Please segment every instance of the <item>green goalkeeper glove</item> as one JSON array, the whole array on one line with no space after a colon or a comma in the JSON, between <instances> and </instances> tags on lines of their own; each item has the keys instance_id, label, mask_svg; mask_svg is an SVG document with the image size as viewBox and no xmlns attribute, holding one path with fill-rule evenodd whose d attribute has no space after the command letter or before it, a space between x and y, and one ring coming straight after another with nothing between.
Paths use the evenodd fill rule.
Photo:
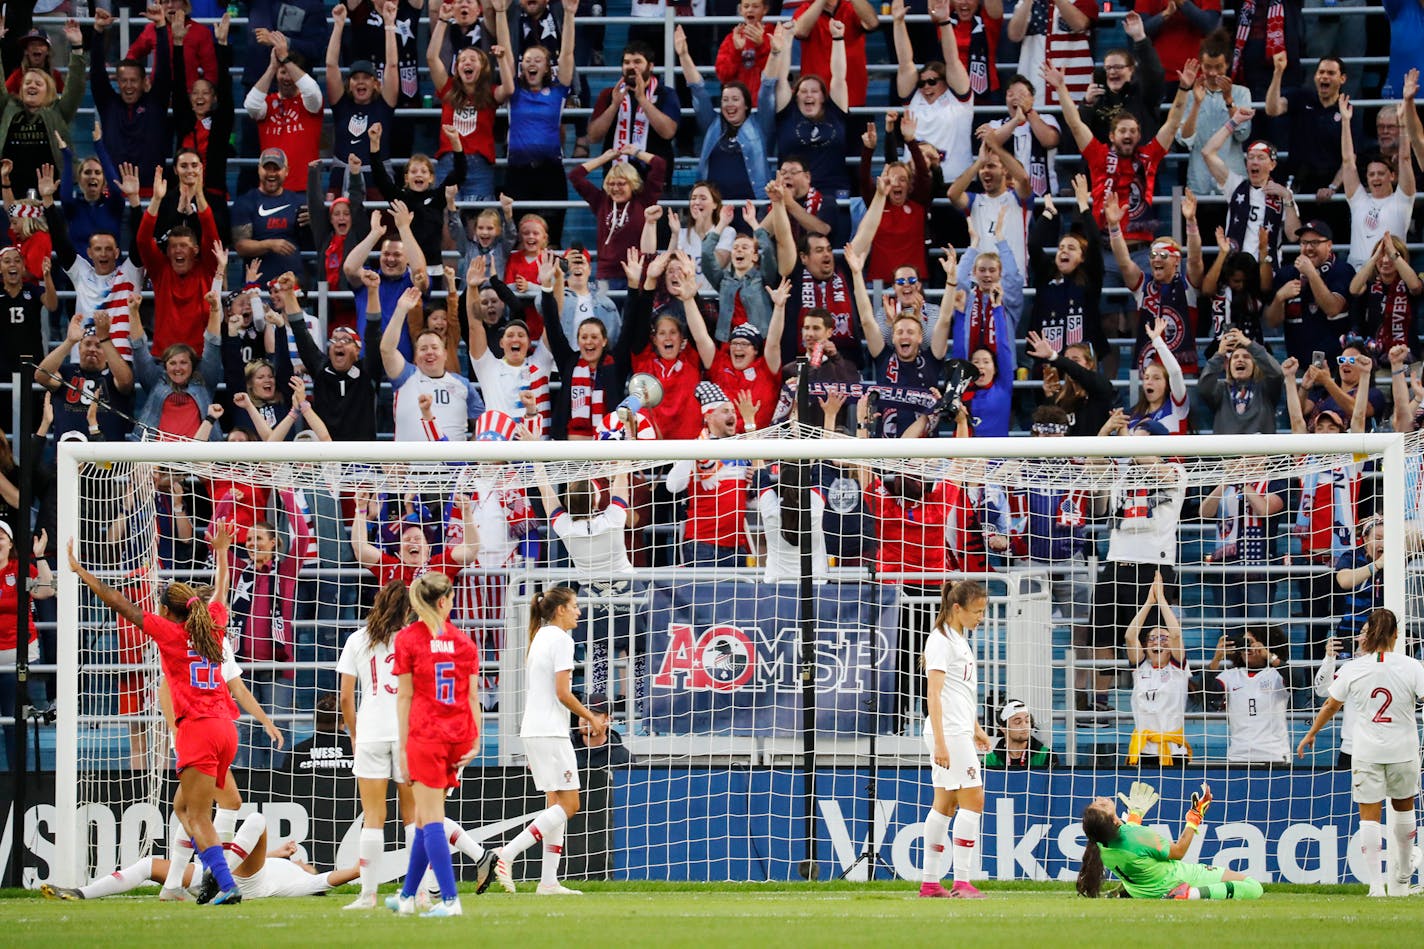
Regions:
<instances>
[{"instance_id":1,"label":"green goalkeeper glove","mask_svg":"<svg viewBox=\"0 0 1424 949\"><path fill-rule=\"evenodd\" d=\"M1199 830L1208 808L1213 802L1213 797L1209 786L1203 781L1200 792L1194 792L1191 797L1191 808L1186 816L1186 822L1194 828Z\"/></svg>"},{"instance_id":2,"label":"green goalkeeper glove","mask_svg":"<svg viewBox=\"0 0 1424 949\"><path fill-rule=\"evenodd\" d=\"M1118 797L1128 809L1127 823L1140 824L1147 813L1160 800L1159 796L1153 787L1147 783L1138 781L1133 783L1126 795L1119 793Z\"/></svg>"}]
</instances>

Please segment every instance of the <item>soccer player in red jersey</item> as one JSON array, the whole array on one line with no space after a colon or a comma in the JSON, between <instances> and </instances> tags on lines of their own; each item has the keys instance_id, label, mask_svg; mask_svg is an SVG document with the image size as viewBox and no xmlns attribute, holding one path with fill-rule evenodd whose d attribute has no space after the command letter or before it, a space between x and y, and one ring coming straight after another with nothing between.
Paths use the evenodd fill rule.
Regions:
<instances>
[{"instance_id":1,"label":"soccer player in red jersey","mask_svg":"<svg viewBox=\"0 0 1424 949\"><path fill-rule=\"evenodd\" d=\"M416 889L428 865L441 886L442 902L423 915L434 917L462 915L444 825L444 803L447 790L458 785L458 773L476 755L479 745L478 653L472 641L448 621L455 597L452 581L442 573L428 572L411 584L410 601L418 619L396 635L394 670L398 678L397 704L400 746L403 750L406 774L413 787L417 832L412 845L407 873L399 896L388 899L387 906L401 915L414 914Z\"/></svg>"},{"instance_id":2,"label":"soccer player in red jersey","mask_svg":"<svg viewBox=\"0 0 1424 949\"><path fill-rule=\"evenodd\" d=\"M144 611L120 593L97 578L78 561L71 538L67 547L68 565L107 607L141 630L157 645L177 724L176 742L180 782L173 808L194 843L199 859L217 880L219 893L211 902L224 905L240 902L242 897L226 861L212 817L215 793L229 783L228 771L237 747L235 720L239 714L222 675L224 630L228 612L221 602L206 604L190 584L171 582L161 598L158 614ZM231 536L222 529L213 534L215 553L220 562Z\"/></svg>"}]
</instances>

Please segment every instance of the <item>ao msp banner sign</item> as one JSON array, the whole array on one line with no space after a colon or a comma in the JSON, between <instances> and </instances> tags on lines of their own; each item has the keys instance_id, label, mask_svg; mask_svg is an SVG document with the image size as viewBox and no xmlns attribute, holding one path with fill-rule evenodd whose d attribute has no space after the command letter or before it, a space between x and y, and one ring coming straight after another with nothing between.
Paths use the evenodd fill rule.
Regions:
<instances>
[{"instance_id":1,"label":"ao msp banner sign","mask_svg":"<svg viewBox=\"0 0 1424 949\"><path fill-rule=\"evenodd\" d=\"M770 584L730 580L710 582L660 582L653 585L647 635L651 677L647 698L646 720L653 733L710 733L768 737L800 734L801 711L800 650L796 583ZM873 727L874 709L894 709L898 591L892 584L826 583L815 589L816 727L821 733L868 734ZM883 734L890 731L893 715L883 715L877 724Z\"/></svg>"}]
</instances>

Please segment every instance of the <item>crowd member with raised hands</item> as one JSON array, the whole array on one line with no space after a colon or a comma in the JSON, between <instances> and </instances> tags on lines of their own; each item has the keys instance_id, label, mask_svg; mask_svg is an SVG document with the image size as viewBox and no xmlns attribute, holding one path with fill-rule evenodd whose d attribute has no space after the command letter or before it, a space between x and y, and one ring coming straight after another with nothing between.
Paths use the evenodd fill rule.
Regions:
<instances>
[{"instance_id":1,"label":"crowd member with raised hands","mask_svg":"<svg viewBox=\"0 0 1424 949\"><path fill-rule=\"evenodd\" d=\"M525 45L521 37L521 52L514 90L509 99L505 189L518 202L564 201L567 197L566 175L562 163L562 113L566 100L573 94L575 75L575 18L578 2L562 4L562 28L549 27L559 38L558 59L553 61L551 51L540 44ZM557 207L543 211L548 236L556 245L560 242L565 212ZM509 0L492 0L491 9L498 16Z\"/></svg>"},{"instance_id":2,"label":"crowd member with raised hands","mask_svg":"<svg viewBox=\"0 0 1424 949\"><path fill-rule=\"evenodd\" d=\"M552 290L541 295L541 305L545 310L543 344L558 371L562 384L552 396L551 437L556 440L590 440L598 437L604 420L622 398L631 368L632 335L621 331L615 343L610 344L608 323L599 315L577 316L572 340L557 309L562 304L567 314L569 297L579 292L569 287L559 266L552 269ZM577 270L583 283L582 292L587 293L588 262L582 251L571 248L568 252L571 276ZM473 283L477 276L472 264L472 272L467 284Z\"/></svg>"},{"instance_id":3,"label":"crowd member with raised hands","mask_svg":"<svg viewBox=\"0 0 1424 949\"><path fill-rule=\"evenodd\" d=\"M644 211L657 204L667 180L668 166L663 157L631 144L627 144L574 167L568 173L569 181L593 212L597 226L597 277L609 289L625 289L627 284L620 268L628 250L638 245L644 225ZM590 172L607 165L601 189L587 180ZM646 179L630 159L636 159L647 171Z\"/></svg>"},{"instance_id":4,"label":"crowd member with raised hands","mask_svg":"<svg viewBox=\"0 0 1424 949\"><path fill-rule=\"evenodd\" d=\"M1159 340L1169 348L1183 372L1196 373L1198 359L1195 331L1198 315L1197 301L1204 271L1200 231L1195 219L1196 199L1189 190L1182 203L1182 214L1186 222L1187 244L1185 262L1181 246L1171 237L1156 238L1150 245L1148 269L1140 268L1131 253L1123 231L1124 210L1114 195L1108 195L1106 213L1113 252L1124 284L1131 290L1138 305L1138 339L1134 352L1133 367L1141 371L1150 357L1149 349L1160 350ZM1160 324L1159 336L1151 337L1147 327Z\"/></svg>"},{"instance_id":5,"label":"crowd member with raised hands","mask_svg":"<svg viewBox=\"0 0 1424 949\"><path fill-rule=\"evenodd\" d=\"M1246 86L1237 84L1231 68L1232 52L1232 36L1224 29L1216 29L1203 39L1199 46L1200 78L1194 87L1192 104L1178 132L1177 141L1189 151L1186 183L1197 195L1214 195L1223 193L1214 175L1207 167L1203 153L1206 145L1224 125L1231 123L1233 127L1229 134L1230 144L1221 146L1217 151L1229 171L1244 178L1246 170L1242 148L1252 135L1252 121L1232 123L1232 114L1238 109L1251 109L1251 92Z\"/></svg>"},{"instance_id":6,"label":"crowd member with raised hands","mask_svg":"<svg viewBox=\"0 0 1424 949\"><path fill-rule=\"evenodd\" d=\"M420 441L445 439L463 441L468 439L473 423L486 409L478 388L464 377L448 371L445 339L441 334L428 330L418 335L413 345L413 364L404 357L399 347L408 312L420 304L420 289L409 287L401 293L382 335L380 347L384 370L395 391L394 415L396 441ZM422 417L420 395L432 396L434 423L427 424Z\"/></svg>"},{"instance_id":7,"label":"crowd member with raised hands","mask_svg":"<svg viewBox=\"0 0 1424 949\"><path fill-rule=\"evenodd\" d=\"M154 348L161 351L176 343L185 344L196 353L202 352L205 342L204 330L209 308L204 296L215 287L218 274L220 243L212 211L202 187L191 190L180 184L184 199L193 201L198 210L200 233L195 235L187 226L178 226L168 232L165 248L160 251L155 234L158 210L169 187L160 169L154 173L151 198L141 219L136 238L140 257L154 292ZM130 329L131 337L138 328L131 319Z\"/></svg>"},{"instance_id":8,"label":"crowd member with raised hands","mask_svg":"<svg viewBox=\"0 0 1424 949\"><path fill-rule=\"evenodd\" d=\"M1308 418L1321 411L1334 411L1342 418L1352 414L1356 400L1365 401L1367 420L1384 418L1385 396L1374 384L1372 369L1375 362L1368 356L1366 343L1357 337L1346 337L1341 355L1335 359L1337 370L1333 374L1328 365L1313 364L1304 371L1300 392L1303 410Z\"/></svg>"},{"instance_id":9,"label":"crowd member with raised hands","mask_svg":"<svg viewBox=\"0 0 1424 949\"><path fill-rule=\"evenodd\" d=\"M1424 422L1420 409L1424 402L1424 388L1417 374L1411 374L1409 363L1412 355L1408 347L1396 344L1387 354L1391 372L1391 393L1393 409L1393 427L1396 432L1410 433L1420 429Z\"/></svg>"},{"instance_id":10,"label":"crowd member with raised hands","mask_svg":"<svg viewBox=\"0 0 1424 949\"><path fill-rule=\"evenodd\" d=\"M1057 90L1063 109L1063 119L1082 153L1088 168L1093 194L1093 211L1100 227L1106 227L1107 194L1112 191L1122 212L1119 222L1125 247L1139 271L1147 268L1149 247L1156 235L1158 221L1151 202L1160 165L1172 143L1184 114L1186 98L1193 88L1198 72L1198 62L1193 58L1184 64L1169 113L1155 137L1143 143L1143 133L1137 118L1130 113L1121 113L1112 120L1107 143L1098 140L1082 118L1067 91L1068 87L1063 73L1052 65L1045 65L1043 79ZM1116 251L1107 262L1104 287L1131 286L1118 262Z\"/></svg>"},{"instance_id":11,"label":"crowd member with raised hands","mask_svg":"<svg viewBox=\"0 0 1424 949\"><path fill-rule=\"evenodd\" d=\"M1183 370L1166 338L1168 324L1159 318L1145 324L1144 331L1150 343L1151 352L1144 354L1140 371L1140 396L1119 427L1129 432L1140 428L1146 433L1156 433L1158 428L1165 434L1186 434L1190 431L1191 401Z\"/></svg>"},{"instance_id":12,"label":"crowd member with raised hands","mask_svg":"<svg viewBox=\"0 0 1424 949\"><path fill-rule=\"evenodd\" d=\"M270 46L271 51L266 69L248 91L243 104L245 112L257 125L258 143L262 151L272 148L280 148L290 160L291 177L288 183L293 191L305 191L309 163L321 155L320 143L325 112L321 90L315 79L305 71L309 60L289 48L289 40L283 33L259 29L254 34L258 44ZM275 79L277 90L271 91Z\"/></svg>"},{"instance_id":13,"label":"crowd member with raised hands","mask_svg":"<svg viewBox=\"0 0 1424 949\"><path fill-rule=\"evenodd\" d=\"M354 155L344 162L334 162L333 175L339 182L328 204L326 191L320 170L323 160L315 160L309 170L306 196L307 226L310 230L313 247L320 261L317 272L320 279L325 281L330 289L349 289L343 266L349 250L364 240L369 232L370 224L364 213L366 190L362 163ZM328 323L355 327L356 313L350 300L329 298Z\"/></svg>"},{"instance_id":14,"label":"crowd member with raised hands","mask_svg":"<svg viewBox=\"0 0 1424 949\"><path fill-rule=\"evenodd\" d=\"M1250 253L1274 267L1279 266L1281 245L1285 239L1294 239L1301 225L1295 196L1283 185L1271 178L1277 164L1277 151L1270 142L1258 139L1247 145L1245 153L1245 175L1232 171L1220 152L1239 129L1251 121L1254 110L1237 106L1228 120L1207 142L1201 152L1201 156L1220 193L1228 196L1225 231L1234 252ZM1263 245L1268 249L1265 255L1259 255Z\"/></svg>"},{"instance_id":15,"label":"crowd member with raised hands","mask_svg":"<svg viewBox=\"0 0 1424 949\"><path fill-rule=\"evenodd\" d=\"M761 121L753 116L755 99L750 88L734 79L722 85L718 110L714 109L701 74L689 51L687 38L682 27L678 26L675 33L675 50L691 95L696 125L703 138L699 147L698 179L716 183L723 200L730 202L754 199L763 193L769 176L768 137Z\"/></svg>"},{"instance_id":16,"label":"crowd member with raised hands","mask_svg":"<svg viewBox=\"0 0 1424 949\"><path fill-rule=\"evenodd\" d=\"M68 323L65 337L47 354L34 371L34 382L60 397L54 410L53 433L57 439L70 431L89 432L88 409L96 410L96 420L105 441L116 442L126 437L131 426L126 417L133 414L134 373L129 361L116 348L108 311L98 311L90 321L83 312L76 312Z\"/></svg>"},{"instance_id":17,"label":"crowd member with raised hands","mask_svg":"<svg viewBox=\"0 0 1424 949\"><path fill-rule=\"evenodd\" d=\"M61 168L63 156L55 133L67 136L82 101L86 84L80 80L89 66L79 25L72 19L65 24L65 37L70 42L69 76L73 77L62 96L56 90L53 77L46 70L31 68L24 69L17 92L0 89L0 126L5 130L0 142L0 157L10 163L10 169L4 176L6 185L21 196L36 186L35 181L41 166L48 163ZM113 93L106 74L103 80L104 89L111 97ZM95 96L102 95L96 84Z\"/></svg>"},{"instance_id":18,"label":"crowd member with raised hands","mask_svg":"<svg viewBox=\"0 0 1424 949\"><path fill-rule=\"evenodd\" d=\"M106 149L115 161L137 164L142 181L161 168L172 147L173 137L170 122L170 36L162 11L155 8L152 19L157 32L155 66L151 82L142 62L132 59L121 60L115 70L114 81L110 80L106 62L106 33L116 18L102 8L95 11L94 29L89 38L89 85L102 126ZM67 84L65 101L72 97L76 107L85 87L81 82ZM77 25L71 41L77 48L81 42ZM75 113L71 109L66 118L66 125L72 123ZM83 73L70 72L76 79Z\"/></svg>"},{"instance_id":19,"label":"crowd member with raised hands","mask_svg":"<svg viewBox=\"0 0 1424 949\"><path fill-rule=\"evenodd\" d=\"M1209 359L1218 349L1222 337L1231 330L1238 330L1248 339L1264 343L1263 319L1266 302L1264 288L1270 285L1273 274L1270 251L1270 234L1266 228L1258 228L1257 254L1235 250L1224 228L1217 227L1215 233L1218 252L1202 280L1201 295L1209 299L1210 325L1203 322L1201 327L1209 339L1204 353Z\"/></svg>"},{"instance_id":20,"label":"crowd member with raised hands","mask_svg":"<svg viewBox=\"0 0 1424 949\"><path fill-rule=\"evenodd\" d=\"M1354 108L1348 96L1342 96L1339 102L1341 163L1339 177L1350 211L1350 245L1349 264L1359 270L1370 257L1380 239L1387 234L1407 234L1411 223L1416 193L1415 176L1409 136L1401 136L1396 169L1384 156L1377 154L1365 155L1365 182L1361 182L1351 129ZM1406 83L1405 96L1411 97L1419 91L1416 75L1412 83Z\"/></svg>"},{"instance_id":21,"label":"crowd member with raised hands","mask_svg":"<svg viewBox=\"0 0 1424 949\"><path fill-rule=\"evenodd\" d=\"M171 60L172 78L170 83L173 123L179 148L192 148L202 160L204 186L212 203L226 204L228 159L232 156L231 141L235 124L232 49L228 43L232 14L226 10L207 41L216 40L213 50L217 69L186 81L190 68L190 36L199 37L198 25L179 12L170 17L169 26L172 38Z\"/></svg>"},{"instance_id":22,"label":"crowd member with raised hands","mask_svg":"<svg viewBox=\"0 0 1424 949\"><path fill-rule=\"evenodd\" d=\"M783 158L798 157L822 199L834 205L839 198L849 197L852 185L846 159L851 153L852 144L847 131L849 100L847 85L845 42L831 42L828 74L806 69L806 62L794 86L788 80L791 61L790 31L783 22L772 36L772 52L764 77L775 81L775 96L761 96L758 103L759 119L765 128L775 128L777 154ZM844 37L844 25L832 18L827 29ZM835 220L840 222L841 214L838 208ZM775 116L769 123L766 113Z\"/></svg>"},{"instance_id":23,"label":"crowd member with raised hands","mask_svg":"<svg viewBox=\"0 0 1424 949\"><path fill-rule=\"evenodd\" d=\"M412 231L413 214L403 202L393 201L389 210L389 219L396 227L393 235L382 211L373 211L370 220L370 232L347 253L342 269L354 293L353 301L357 314L356 328L358 338L367 338L368 316L378 315L382 333L391 321L397 302L405 290L413 287L423 294L430 287L426 258ZM403 330L399 340L400 353L405 357L411 354L409 334ZM379 245L380 253L378 268L373 271L366 268L369 255Z\"/></svg>"},{"instance_id":24,"label":"crowd member with raised hands","mask_svg":"<svg viewBox=\"0 0 1424 949\"><path fill-rule=\"evenodd\" d=\"M1072 178L1074 201L1056 201L1050 196L1044 197L1042 214L1036 216L1028 240L1029 270L1036 290L1028 320L1022 324L1025 338L1031 341L1036 333L1053 352L1061 352L1080 344L1089 346L1095 361L1110 352L1099 313L1103 278L1102 238L1091 212L1091 197L1087 177L1079 173ZM1057 246L1052 256L1043 251L1045 246Z\"/></svg>"},{"instance_id":25,"label":"crowd member with raised hands","mask_svg":"<svg viewBox=\"0 0 1424 949\"><path fill-rule=\"evenodd\" d=\"M220 67L217 56L214 32L209 26L193 19L191 0L166 0L161 4L154 4L144 13L149 21L130 45L123 59L144 64L154 52L160 40L167 41L169 61L174 57L174 47L186 46L187 60L185 71L174 73L174 81L183 87L191 89L199 79L213 79L218 76ZM166 27L166 36L160 37L158 30Z\"/></svg>"},{"instance_id":26,"label":"crowd member with raised hands","mask_svg":"<svg viewBox=\"0 0 1424 949\"><path fill-rule=\"evenodd\" d=\"M371 571L382 585L397 581L409 584L426 572L436 572L455 580L466 565L475 561L480 549L480 536L474 519L475 505L471 499L457 496L453 505L460 515L461 538L458 543L449 543L434 552L419 514L406 515L396 523L386 524L380 521L383 506L368 490L360 489L355 492L350 539L353 553L357 563ZM369 523L374 519L377 534L390 530L396 535L393 554L372 543ZM443 536L446 525L439 525Z\"/></svg>"},{"instance_id":27,"label":"crowd member with raised hands","mask_svg":"<svg viewBox=\"0 0 1424 949\"><path fill-rule=\"evenodd\" d=\"M1282 375L1279 363L1263 345L1236 329L1230 329L1222 336L1217 350L1203 370L1198 383L1198 395L1213 413L1213 434L1273 434L1276 430L1276 413L1281 400Z\"/></svg>"},{"instance_id":28,"label":"crowd member with raised hands","mask_svg":"<svg viewBox=\"0 0 1424 949\"><path fill-rule=\"evenodd\" d=\"M915 115L918 137L939 151L946 180L955 180L973 160L973 95L970 78L961 60L957 47L955 30L946 26L950 14L947 0L932 3L930 13L936 21L941 54L941 60L917 67L905 19L907 8L905 0L894 0L891 5L892 34L896 60L895 93L905 101L904 113ZM990 63L991 76L997 71Z\"/></svg>"},{"instance_id":29,"label":"crowd member with raised hands","mask_svg":"<svg viewBox=\"0 0 1424 949\"><path fill-rule=\"evenodd\" d=\"M132 248L132 235L137 227L136 213L131 216L126 206L127 196L122 187L122 176L103 147L101 126L96 120L93 136L95 155L78 161L77 167L72 167L72 149L60 149L66 160L65 172L61 176L59 193L63 202L63 213L69 233L76 247L87 247L89 236L96 230L120 235L120 247ZM52 236L55 229L52 225L48 228ZM138 189L135 185L134 196L136 201Z\"/></svg>"},{"instance_id":30,"label":"crowd member with raised hands","mask_svg":"<svg viewBox=\"0 0 1424 949\"><path fill-rule=\"evenodd\" d=\"M1352 279L1349 287L1355 331L1365 342L1370 351L1376 354L1390 354L1397 345L1415 352L1424 352L1420 337L1418 317L1424 284L1410 262L1407 247L1402 239L1387 231L1379 239Z\"/></svg>"},{"instance_id":31,"label":"crowd member with raised hands","mask_svg":"<svg viewBox=\"0 0 1424 949\"><path fill-rule=\"evenodd\" d=\"M718 249L733 220L733 208L723 204L717 225L704 237L699 253L702 274L718 297L716 326L712 335L719 343L730 340L732 331L742 324L750 324L761 337L771 339L771 301L767 290L781 282L779 249L771 229L785 230L785 208L780 202L772 201L765 220L758 221L750 201L744 209L742 217L753 233L734 233L730 257L725 264L719 259ZM691 266L696 258L688 256L683 266ZM773 184L773 192L780 187Z\"/></svg>"},{"instance_id":32,"label":"crowd member with raised hands","mask_svg":"<svg viewBox=\"0 0 1424 949\"><path fill-rule=\"evenodd\" d=\"M472 372L479 384L486 409L501 412L516 418L524 414L523 393L532 394L544 433L548 431L551 411L549 386L550 360L547 350L535 349L536 339L526 321L516 316L503 324L499 331L499 356L489 346L488 331L482 319L468 318L468 348ZM552 253L546 252L544 271L540 278L553 284L553 271L559 269ZM473 265L470 274L477 282L481 280L480 261ZM548 289L541 289L541 294L552 292ZM561 295L551 297L556 302Z\"/></svg>"},{"instance_id":33,"label":"crowd member with raised hands","mask_svg":"<svg viewBox=\"0 0 1424 949\"><path fill-rule=\"evenodd\" d=\"M441 126L440 134L450 147L453 158L451 169L443 179L437 179L435 162L423 153L412 153L404 168L400 187L394 182L383 163L377 163L371 168L373 184L392 202L401 202L412 215L410 230L427 263L441 260L445 237L445 220L448 207L446 188L462 184L465 178L466 166L462 138L452 125ZM378 149L384 131L379 125L368 130L373 150Z\"/></svg>"},{"instance_id":34,"label":"crowd member with raised hands","mask_svg":"<svg viewBox=\"0 0 1424 949\"><path fill-rule=\"evenodd\" d=\"M656 55L652 47L638 40L630 40L621 53L622 76L616 83L601 92L593 107L587 131L590 140L603 140L605 151L621 152L627 146L659 156L666 164L673 160L673 142L681 117L681 105L675 90L660 81L655 74Z\"/></svg>"},{"instance_id":35,"label":"crowd member with raised hands","mask_svg":"<svg viewBox=\"0 0 1424 949\"><path fill-rule=\"evenodd\" d=\"M1359 117L1346 118L1342 106L1342 93L1348 77L1343 61L1338 56L1328 55L1320 59L1314 73L1313 83L1282 93L1282 81L1291 59L1284 50L1272 56L1273 73L1265 97L1265 112L1270 117L1288 116L1290 160L1286 170L1294 180L1294 187L1304 194L1313 193L1320 206L1315 209L1317 217L1326 219L1332 227L1343 225L1345 218L1328 203L1339 190L1341 179L1341 139L1338 125L1344 122L1360 122ZM1358 126L1352 130L1352 136L1359 136L1362 132Z\"/></svg>"},{"instance_id":36,"label":"crowd member with raised hands","mask_svg":"<svg viewBox=\"0 0 1424 949\"><path fill-rule=\"evenodd\" d=\"M767 7L766 0L740 0L737 11L743 18L721 41L715 61L716 77L724 85L739 81L751 94L751 108L757 104L764 71L771 52L772 31L767 29L765 22Z\"/></svg>"},{"instance_id":37,"label":"crowd member with raised hands","mask_svg":"<svg viewBox=\"0 0 1424 949\"><path fill-rule=\"evenodd\" d=\"M397 4L394 0L371 3L371 11L384 25L384 55L381 70L369 60L360 59L350 64L347 77L343 79L340 63L343 41L349 14L345 3L338 3L331 11L332 26L325 54L325 78L328 104L332 114L334 134L330 152L337 156L353 155L369 167L389 157L379 150L373 150L368 130L374 126L393 127L400 88L397 33L394 22Z\"/></svg>"},{"instance_id":38,"label":"crowd member with raised hands","mask_svg":"<svg viewBox=\"0 0 1424 949\"><path fill-rule=\"evenodd\" d=\"M1132 44L1131 49L1111 48L1103 54L1104 83L1100 85L1096 80L1089 85L1081 101L1082 116L1100 142L1109 142L1111 130L1118 114L1129 114L1136 118L1144 136L1153 135L1158 128L1165 76L1163 65L1152 43L1148 38L1142 17L1135 12L1129 12L1122 22L1122 27Z\"/></svg>"},{"instance_id":39,"label":"crowd member with raised hands","mask_svg":"<svg viewBox=\"0 0 1424 949\"><path fill-rule=\"evenodd\" d=\"M952 306L944 305L939 308L931 340L926 340L924 324L919 310L903 309L885 313L889 328L883 329L875 318L864 276L864 259L853 246L848 246L843 253L851 276L862 328L874 367L876 384L930 395L930 390L940 385L948 349ZM886 396L882 391L876 402L875 437L900 437L922 413L924 406ZM946 256L953 263L953 248L947 248ZM783 291L789 295L790 285L786 284ZM952 284L948 292L955 292Z\"/></svg>"},{"instance_id":40,"label":"crowd member with raised hands","mask_svg":"<svg viewBox=\"0 0 1424 949\"><path fill-rule=\"evenodd\" d=\"M515 93L515 65L509 41L507 16L494 16L497 41L489 52L474 46L463 47L455 54L452 68L448 70L440 54L445 38L447 20L453 18L455 5L446 0L440 4L440 15L433 22L426 57L432 83L441 102L441 124L456 128L462 140L466 163L466 176L458 184L458 198L462 201L490 200L496 196L494 177L496 107L506 104ZM437 152L437 174L444 180L454 162L450 148L443 139ZM499 83L495 83L497 59Z\"/></svg>"},{"instance_id":41,"label":"crowd member with raised hands","mask_svg":"<svg viewBox=\"0 0 1424 949\"><path fill-rule=\"evenodd\" d=\"M1034 197L1027 172L1014 156L1005 151L994 136L984 135L975 161L949 186L948 196L953 205L968 217L971 232L995 247L1001 241L1006 242L1021 275L1027 272L1026 223L1033 206ZM982 192L972 192L968 188L976 179L982 188Z\"/></svg>"},{"instance_id":42,"label":"crowd member with raised hands","mask_svg":"<svg viewBox=\"0 0 1424 949\"><path fill-rule=\"evenodd\" d=\"M1006 148L1012 142L1012 154L1027 171L1029 186L1035 198L1044 198L1057 193L1058 179L1056 164L1061 131L1055 116L1041 114L1034 105L1036 86L1027 76L1017 75L1007 85L1006 97L1010 117L989 122L987 131L981 135L982 126L975 130L976 135L988 138Z\"/></svg>"},{"instance_id":43,"label":"crowd member with raised hands","mask_svg":"<svg viewBox=\"0 0 1424 949\"><path fill-rule=\"evenodd\" d=\"M813 75L825 78L834 74L837 43L844 47L848 107L865 105L868 85L868 73L866 53L866 35L879 27L877 11L868 0L812 0L796 10L793 25L793 35L801 44L802 76Z\"/></svg>"},{"instance_id":44,"label":"crowd member with raised hands","mask_svg":"<svg viewBox=\"0 0 1424 949\"><path fill-rule=\"evenodd\" d=\"M1043 392L1048 404L1061 410L1067 418L1065 435L1090 436L1098 434L1107 421L1117 401L1116 389L1099 369L1092 347L1086 342L1073 343L1057 350L1042 336L1031 330L1027 335L1027 353L1043 364Z\"/></svg>"},{"instance_id":45,"label":"crowd member with raised hands","mask_svg":"<svg viewBox=\"0 0 1424 949\"><path fill-rule=\"evenodd\" d=\"M267 415L247 393L241 391L233 397L234 405L246 412L251 429L258 441L279 442L288 440L299 420L304 426L305 437L324 442L332 441L330 432L311 401L307 400L306 385L301 376L294 376L288 381L291 394L289 411L281 415L276 424L269 424Z\"/></svg>"},{"instance_id":46,"label":"crowd member with raised hands","mask_svg":"<svg viewBox=\"0 0 1424 949\"><path fill-rule=\"evenodd\" d=\"M930 203L933 199L930 174L923 153L917 146L915 138L918 123L908 111L900 118L899 126L909 149L911 162L892 161L886 164L878 178L872 179L871 168L877 136L873 122L868 124L862 139L860 166L861 193L868 206L853 240L867 252L867 278L874 280L891 281L899 266L909 266L921 273L928 271L925 241Z\"/></svg>"},{"instance_id":47,"label":"crowd member with raised hands","mask_svg":"<svg viewBox=\"0 0 1424 949\"><path fill-rule=\"evenodd\" d=\"M665 273L672 288L685 279L695 284L695 272L683 273L683 265L666 252L647 259L637 250L629 250L624 263L624 269L630 290L624 313L623 334L627 334L633 372L652 374L663 386L663 397L659 405L647 411L661 439L696 439L703 429L696 392L703 376L694 352L688 352L687 332L683 320L668 310L654 315L654 295Z\"/></svg>"},{"instance_id":48,"label":"crowd member with raised hands","mask_svg":"<svg viewBox=\"0 0 1424 949\"><path fill-rule=\"evenodd\" d=\"M1179 757L1190 761L1192 750L1184 735L1185 715L1191 676L1188 670L1181 623L1166 594L1162 573L1157 571L1146 599L1124 632L1128 663L1134 667L1131 703L1134 727L1126 758L1128 766L1137 765L1142 756L1155 756L1163 766L1172 766ZM1155 608L1158 623L1146 631L1146 643L1141 637Z\"/></svg>"}]
</instances>

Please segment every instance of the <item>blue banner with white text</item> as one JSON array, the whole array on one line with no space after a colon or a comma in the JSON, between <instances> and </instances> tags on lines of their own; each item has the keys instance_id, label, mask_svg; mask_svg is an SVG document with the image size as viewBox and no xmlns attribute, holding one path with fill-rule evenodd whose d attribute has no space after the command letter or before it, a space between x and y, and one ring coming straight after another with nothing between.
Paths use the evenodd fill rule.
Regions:
<instances>
[{"instance_id":1,"label":"blue banner with white text","mask_svg":"<svg viewBox=\"0 0 1424 949\"><path fill-rule=\"evenodd\" d=\"M645 720L652 733L787 736L801 735L801 644L798 617L798 588L796 583L769 584L729 580L708 582L654 582L646 638L650 671ZM894 708L898 591L892 584L828 583L815 587L816 731L843 735L870 734L876 708ZM893 715L878 716L882 734L893 725Z\"/></svg>"}]
</instances>

